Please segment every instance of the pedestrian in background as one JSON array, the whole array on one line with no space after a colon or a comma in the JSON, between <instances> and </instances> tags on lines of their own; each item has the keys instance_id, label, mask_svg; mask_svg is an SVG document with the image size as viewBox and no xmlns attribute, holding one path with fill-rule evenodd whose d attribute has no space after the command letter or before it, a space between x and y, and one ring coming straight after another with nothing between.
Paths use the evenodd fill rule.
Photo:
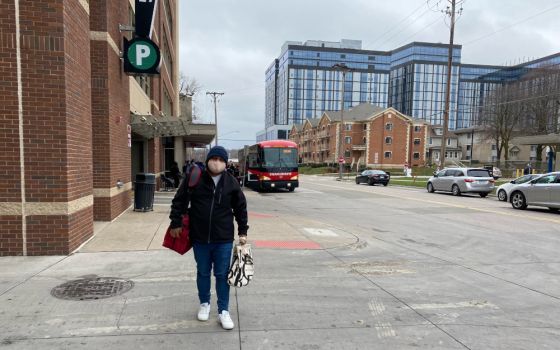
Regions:
<instances>
[{"instance_id":1,"label":"pedestrian in background","mask_svg":"<svg viewBox=\"0 0 560 350\"><path fill-rule=\"evenodd\" d=\"M173 179L174 183L174 187L178 189L179 185L181 179L181 175L178 163L175 161L174 161L171 166L170 171L170 177Z\"/></svg>"},{"instance_id":2,"label":"pedestrian in background","mask_svg":"<svg viewBox=\"0 0 560 350\"><path fill-rule=\"evenodd\" d=\"M528 175L532 173L532 168L531 163L527 163L526 167L524 169L524 175Z\"/></svg>"},{"instance_id":3,"label":"pedestrian in background","mask_svg":"<svg viewBox=\"0 0 560 350\"><path fill-rule=\"evenodd\" d=\"M194 255L197 267L197 286L200 305L197 317L199 321L208 321L211 307L210 300L211 273L212 269L214 273L218 312L218 320L224 329L229 330L234 328L234 323L229 313L229 299L230 287L227 281L227 276L231 259L234 237L234 227L233 218L237 221L239 243L244 245L247 239L248 223L248 217L245 197L236 179L225 170L228 157L226 150L220 146L215 146L209 151L206 161L206 171L203 172L198 185L191 189L188 188L188 181L183 181L172 202L170 218L173 237L177 237L181 234L182 216L188 211L190 222L190 239L193 245Z\"/></svg>"}]
</instances>

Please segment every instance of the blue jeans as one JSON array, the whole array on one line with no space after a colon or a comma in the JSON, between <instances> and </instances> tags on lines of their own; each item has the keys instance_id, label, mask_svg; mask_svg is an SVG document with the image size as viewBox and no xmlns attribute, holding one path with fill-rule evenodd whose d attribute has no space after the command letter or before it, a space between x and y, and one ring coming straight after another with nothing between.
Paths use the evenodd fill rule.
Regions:
<instances>
[{"instance_id":1,"label":"blue jeans","mask_svg":"<svg viewBox=\"0 0 560 350\"><path fill-rule=\"evenodd\" d=\"M232 253L233 242L223 243L210 243L208 244L193 242L193 247L195 259L197 266L197 286L200 303L210 303L211 271L213 267L216 282L215 285L217 297L218 313L220 313L224 310L228 311L230 286L227 282L227 276Z\"/></svg>"}]
</instances>

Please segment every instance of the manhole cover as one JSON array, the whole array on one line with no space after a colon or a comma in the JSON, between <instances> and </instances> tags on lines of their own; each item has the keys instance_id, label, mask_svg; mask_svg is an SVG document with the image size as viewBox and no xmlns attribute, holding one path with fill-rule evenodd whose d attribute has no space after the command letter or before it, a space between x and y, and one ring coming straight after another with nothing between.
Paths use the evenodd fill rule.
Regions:
<instances>
[{"instance_id":1,"label":"manhole cover","mask_svg":"<svg viewBox=\"0 0 560 350\"><path fill-rule=\"evenodd\" d=\"M122 294L133 288L134 284L132 281L124 279L109 277L97 277L93 278L86 278L67 282L52 289L51 294L53 296L60 299L73 300L94 300L107 298Z\"/></svg>"}]
</instances>

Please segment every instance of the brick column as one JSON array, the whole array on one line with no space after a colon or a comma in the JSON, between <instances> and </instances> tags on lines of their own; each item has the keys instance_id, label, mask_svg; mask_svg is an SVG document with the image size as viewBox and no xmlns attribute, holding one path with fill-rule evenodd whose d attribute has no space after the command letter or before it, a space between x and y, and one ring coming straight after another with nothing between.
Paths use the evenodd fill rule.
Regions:
<instances>
[{"instance_id":1,"label":"brick column","mask_svg":"<svg viewBox=\"0 0 560 350\"><path fill-rule=\"evenodd\" d=\"M89 18L87 4L72 0L19 1L5 0L0 5L0 68L2 75L0 86L0 118L3 124L0 130L0 176L0 255L42 255L69 254L93 234L93 201L91 179L92 166L91 155L91 97L89 59ZM16 32L16 21L20 22L20 36ZM19 14L16 10L17 3L19 7Z\"/></svg>"},{"instance_id":2,"label":"brick column","mask_svg":"<svg viewBox=\"0 0 560 350\"><path fill-rule=\"evenodd\" d=\"M127 125L130 120L129 77L122 72L122 63L119 56L122 49L122 35L118 29L118 25L129 23L128 1L120 1L98 0L91 8L90 36L91 44L92 125L93 135L93 160L94 216L95 220L109 221L115 218L131 205L131 151L128 146L127 131ZM120 190L116 185L119 179L125 184Z\"/></svg>"}]
</instances>

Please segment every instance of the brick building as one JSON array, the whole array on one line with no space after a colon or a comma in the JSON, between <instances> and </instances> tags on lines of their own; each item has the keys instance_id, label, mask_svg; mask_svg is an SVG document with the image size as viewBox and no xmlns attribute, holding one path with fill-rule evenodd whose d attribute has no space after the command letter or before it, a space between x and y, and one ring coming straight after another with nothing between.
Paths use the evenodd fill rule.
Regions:
<instances>
[{"instance_id":1,"label":"brick building","mask_svg":"<svg viewBox=\"0 0 560 350\"><path fill-rule=\"evenodd\" d=\"M420 166L426 164L427 144L429 126L425 121L417 120L403 114L392 108L382 108L368 104L361 104L344 112L343 149L343 156L347 164L358 163L371 167L391 168L396 167L402 167L405 163L414 166ZM320 118L308 119L301 125L294 125L290 132L290 139L298 144L299 154L301 162L317 164L336 163L339 155L339 142L341 122L341 111L326 111Z\"/></svg>"},{"instance_id":2,"label":"brick building","mask_svg":"<svg viewBox=\"0 0 560 350\"><path fill-rule=\"evenodd\" d=\"M70 253L92 236L94 220L110 221L131 206L132 181L131 140L142 143L142 170L158 173L162 170L162 141L158 138L148 139L130 132L131 113L147 113L154 116L179 114L177 61L177 0L161 0L156 11L153 39L162 51L161 75L148 78L131 78L122 71L121 53L123 46L123 36L132 34L119 32L119 24L133 24L134 1L43 0L10 0L0 2L0 121L0 176L0 255L49 255Z\"/></svg>"}]
</instances>

